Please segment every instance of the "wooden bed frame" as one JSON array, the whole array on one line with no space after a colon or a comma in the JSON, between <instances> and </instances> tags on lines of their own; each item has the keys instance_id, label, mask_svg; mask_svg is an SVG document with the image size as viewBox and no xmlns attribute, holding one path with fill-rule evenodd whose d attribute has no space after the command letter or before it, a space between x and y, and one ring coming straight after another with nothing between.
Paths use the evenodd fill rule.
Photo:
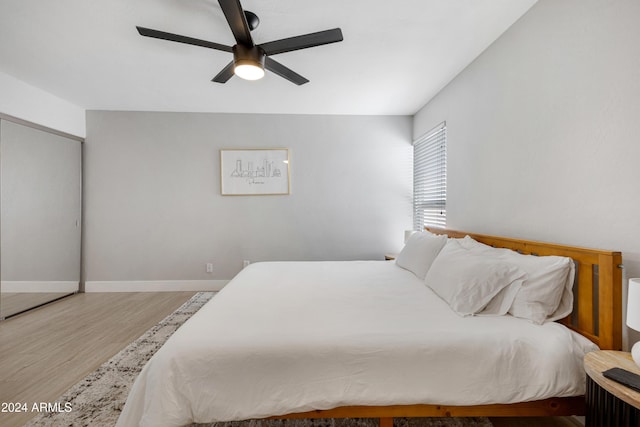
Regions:
<instances>
[{"instance_id":1,"label":"wooden bed frame","mask_svg":"<svg viewBox=\"0 0 640 427\"><path fill-rule=\"evenodd\" d=\"M450 237L463 237L468 235L478 241L491 246L511 249L522 253L542 256L549 255L567 256L573 259L576 266L576 278L574 282L574 309L572 314L559 322L586 337L603 349L620 350L622 345L622 258L620 252L605 251L493 236L443 229L427 229L435 234L446 234ZM455 406L424 404L414 405L372 406L351 406L271 417L272 419L315 418L380 418L380 427L393 427L393 417L414 417L545 416L584 415L586 411L584 396L553 398L536 401L507 404L497 404L470 406Z\"/></svg>"}]
</instances>

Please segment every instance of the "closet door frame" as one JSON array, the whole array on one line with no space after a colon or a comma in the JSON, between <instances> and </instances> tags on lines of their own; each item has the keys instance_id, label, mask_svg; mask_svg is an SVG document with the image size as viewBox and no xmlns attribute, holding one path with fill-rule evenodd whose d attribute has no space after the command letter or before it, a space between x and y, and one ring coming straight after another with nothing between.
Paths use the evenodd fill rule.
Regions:
<instances>
[{"instance_id":1,"label":"closet door frame","mask_svg":"<svg viewBox=\"0 0 640 427\"><path fill-rule=\"evenodd\" d=\"M80 258L78 261L79 270L78 275L79 280L78 287L75 292L37 304L6 316L0 312L0 321L17 315L68 296L84 291L85 274L82 259L83 259L84 209L84 181L84 145L85 139L81 137L51 128L6 114L0 112L0 128L3 121L9 122L68 139L80 143L80 195L79 193L80 201L80 223L79 225L80 229L79 250ZM0 272L3 266L0 263ZM0 299L0 306L2 301Z\"/></svg>"}]
</instances>

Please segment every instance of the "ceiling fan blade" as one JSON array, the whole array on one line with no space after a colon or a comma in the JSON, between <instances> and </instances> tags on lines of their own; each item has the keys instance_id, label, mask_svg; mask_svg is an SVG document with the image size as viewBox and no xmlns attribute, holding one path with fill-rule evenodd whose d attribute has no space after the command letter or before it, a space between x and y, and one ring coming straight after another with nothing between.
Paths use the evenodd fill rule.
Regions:
<instances>
[{"instance_id":1,"label":"ceiling fan blade","mask_svg":"<svg viewBox=\"0 0 640 427\"><path fill-rule=\"evenodd\" d=\"M309 80L298 74L292 70L267 56L265 59L265 68L282 77L298 85L301 85L309 82Z\"/></svg>"},{"instance_id":2,"label":"ceiling fan blade","mask_svg":"<svg viewBox=\"0 0 640 427\"><path fill-rule=\"evenodd\" d=\"M269 42L260 45L267 55L273 55L286 52L318 46L342 41L343 39L342 33L340 28L335 28L333 29L287 38Z\"/></svg>"},{"instance_id":3,"label":"ceiling fan blade","mask_svg":"<svg viewBox=\"0 0 640 427\"><path fill-rule=\"evenodd\" d=\"M137 29L140 35L147 37L155 38L192 45L204 47L228 52L232 52L232 47L208 41L175 34L147 28L138 26Z\"/></svg>"},{"instance_id":4,"label":"ceiling fan blade","mask_svg":"<svg viewBox=\"0 0 640 427\"><path fill-rule=\"evenodd\" d=\"M244 11L239 1L240 0L218 0L219 3L235 38L238 44L240 44L251 47L254 45Z\"/></svg>"},{"instance_id":5,"label":"ceiling fan blade","mask_svg":"<svg viewBox=\"0 0 640 427\"><path fill-rule=\"evenodd\" d=\"M212 80L213 82L222 83L226 83L234 74L234 61L231 61L228 65L223 68Z\"/></svg>"}]
</instances>

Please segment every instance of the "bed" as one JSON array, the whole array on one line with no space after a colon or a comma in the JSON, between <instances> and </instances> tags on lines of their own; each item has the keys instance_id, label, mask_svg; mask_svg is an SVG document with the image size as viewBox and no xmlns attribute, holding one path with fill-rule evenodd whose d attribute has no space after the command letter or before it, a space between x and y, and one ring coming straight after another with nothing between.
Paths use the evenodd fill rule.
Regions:
<instances>
[{"instance_id":1,"label":"bed","mask_svg":"<svg viewBox=\"0 0 640 427\"><path fill-rule=\"evenodd\" d=\"M602 251L445 230L431 230L435 233L446 233L451 239L469 236L476 241L494 247L507 248L526 254L570 257L575 264L573 287L573 309L570 316L540 325L511 316L459 316L415 274L387 261L257 263L245 269L168 340L141 372L130 393L117 426L179 426L188 424L261 418L380 418L380 426L390 426L394 417L466 416L579 415L585 413L583 355L595 349L619 349L621 345L621 253Z\"/></svg>"}]
</instances>

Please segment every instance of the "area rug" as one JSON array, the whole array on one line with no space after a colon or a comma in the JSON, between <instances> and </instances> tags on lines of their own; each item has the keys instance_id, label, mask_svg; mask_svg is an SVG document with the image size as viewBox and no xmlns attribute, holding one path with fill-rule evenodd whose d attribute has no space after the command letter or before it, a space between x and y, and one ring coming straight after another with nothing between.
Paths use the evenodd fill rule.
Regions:
<instances>
[{"instance_id":1,"label":"area rug","mask_svg":"<svg viewBox=\"0 0 640 427\"><path fill-rule=\"evenodd\" d=\"M24 427L111 427L115 425L134 381L141 369L152 356L177 329L216 294L212 292L200 292L109 360L62 395L56 402L60 408L73 408L68 412L43 412L33 419ZM292 420L258 420L204 424L193 424L188 427L378 427L378 419L328 419ZM493 427L488 418L394 418L394 427Z\"/></svg>"}]
</instances>

